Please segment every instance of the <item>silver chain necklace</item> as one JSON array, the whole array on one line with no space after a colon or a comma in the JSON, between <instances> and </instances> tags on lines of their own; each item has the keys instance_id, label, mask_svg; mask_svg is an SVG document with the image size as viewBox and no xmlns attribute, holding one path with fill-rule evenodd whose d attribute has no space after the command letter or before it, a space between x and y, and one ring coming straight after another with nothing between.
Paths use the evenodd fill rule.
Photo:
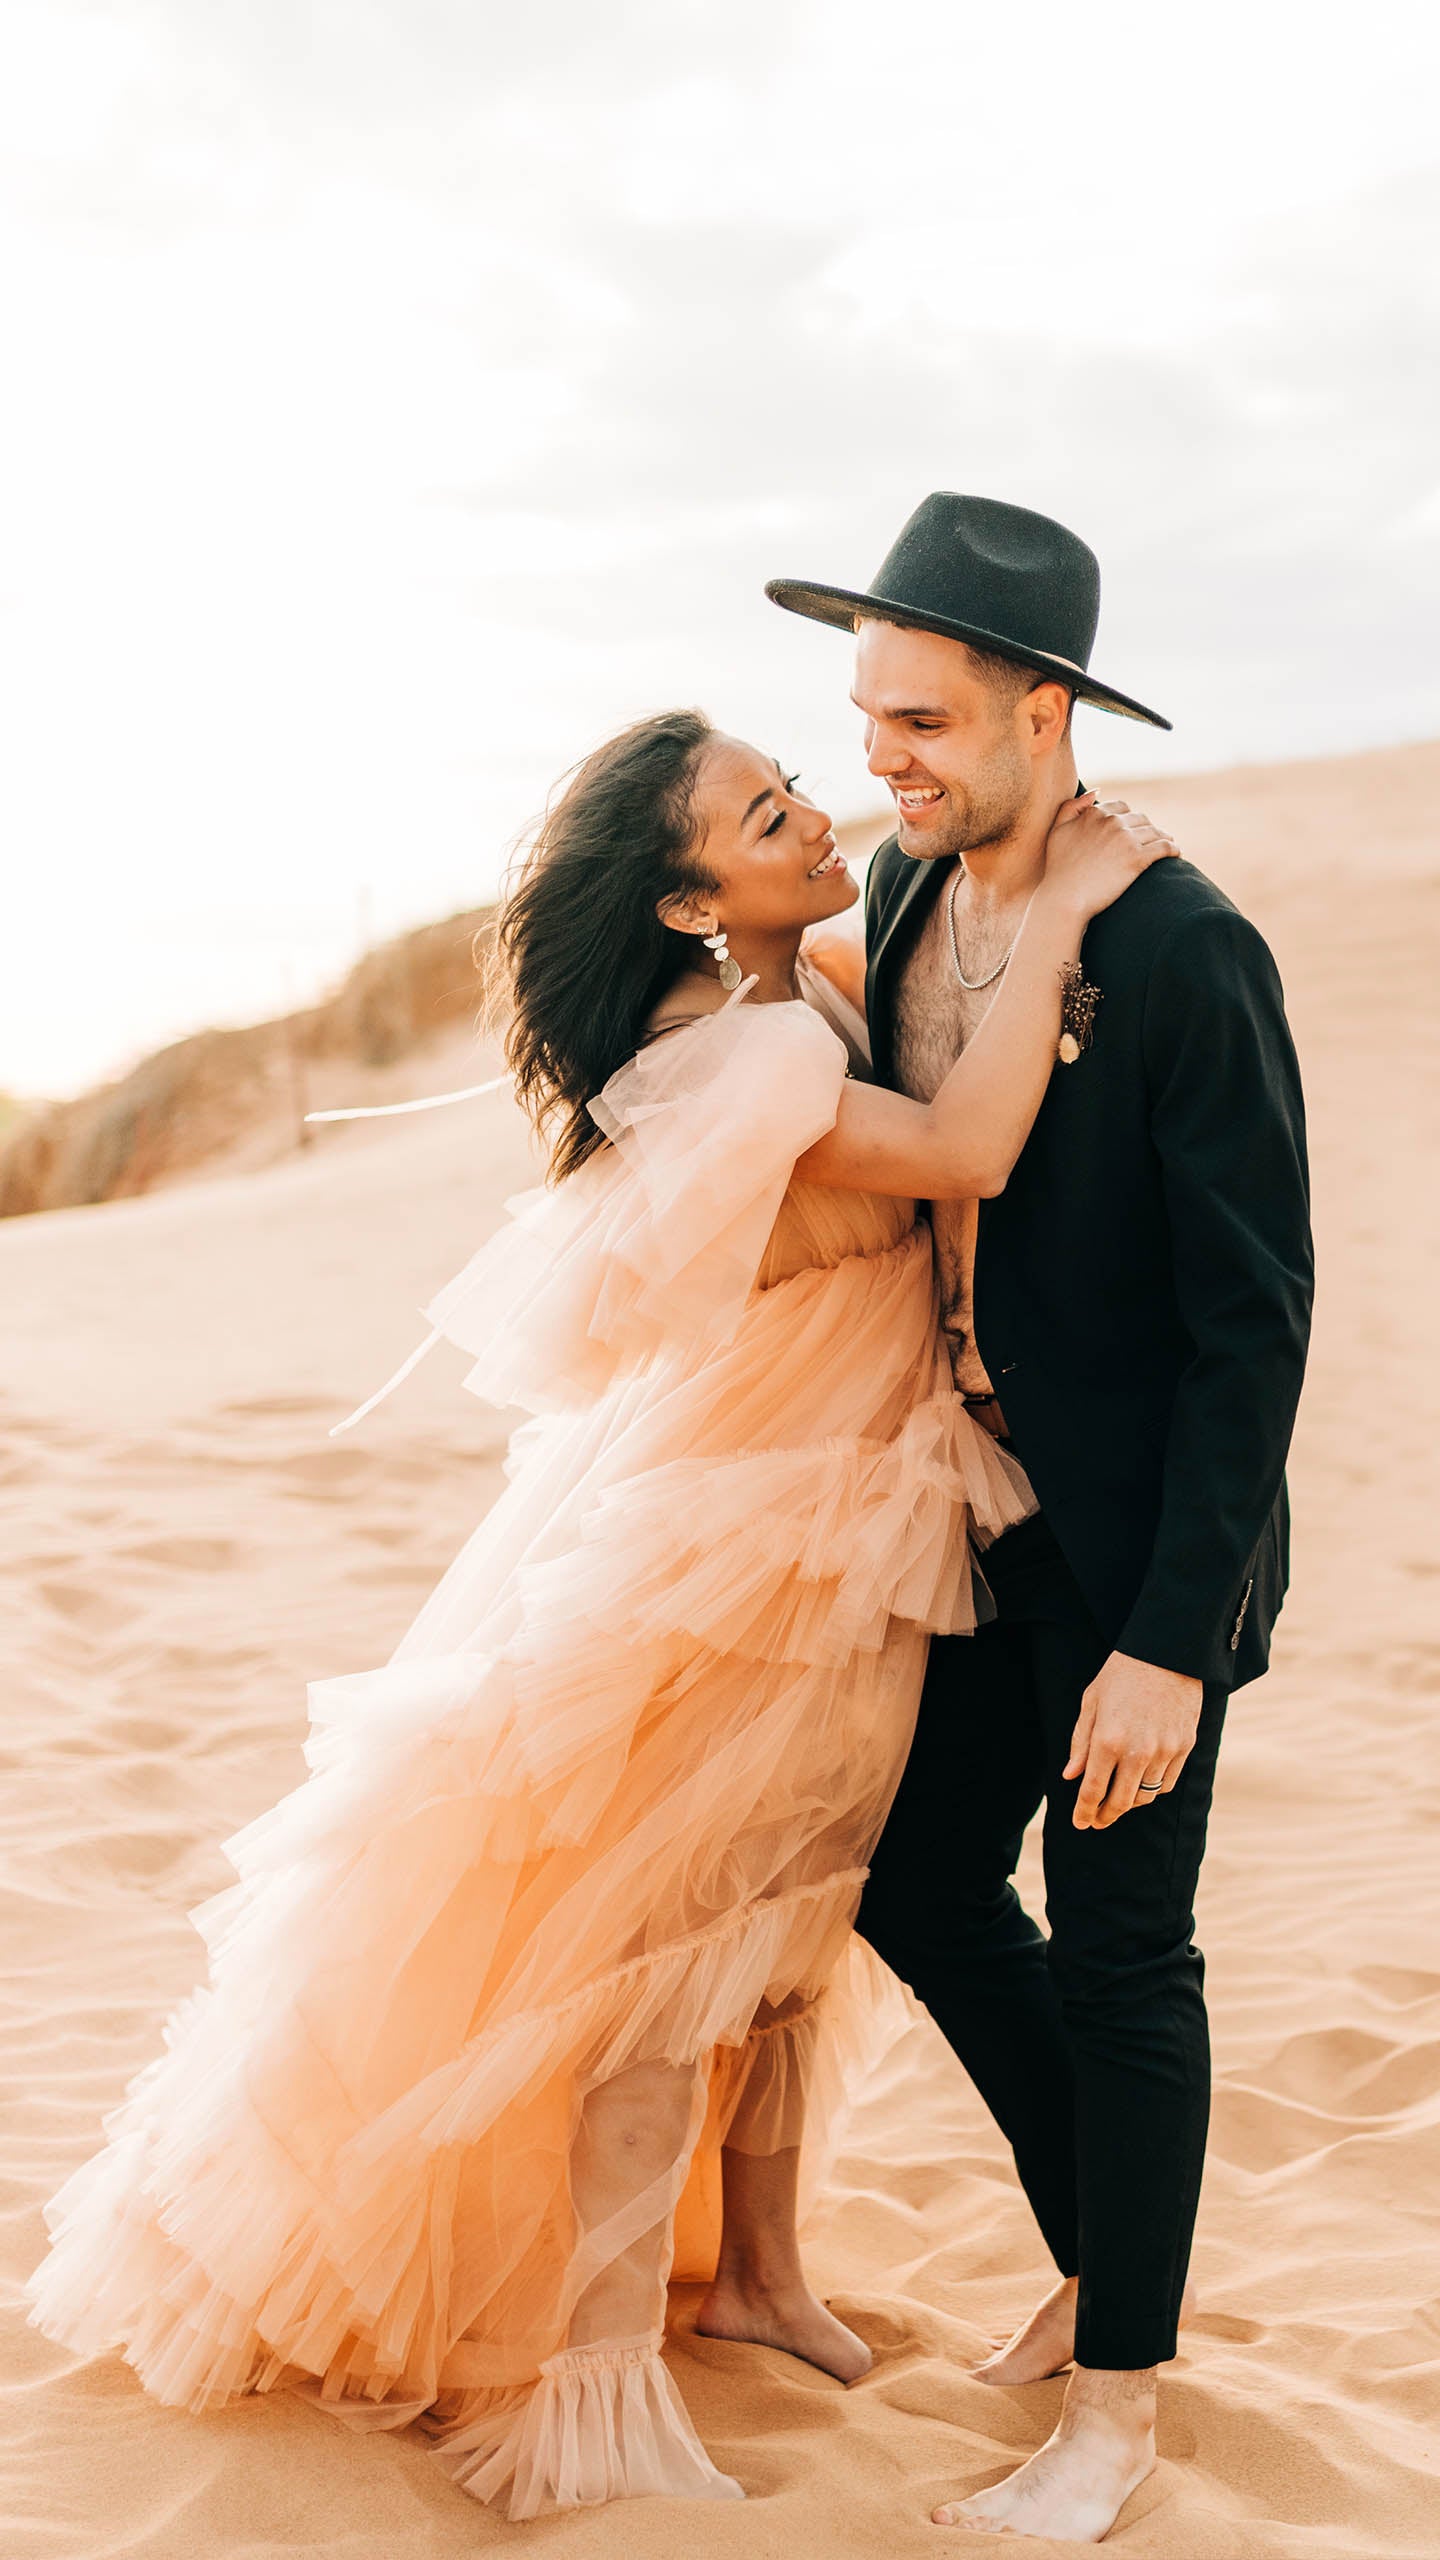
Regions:
<instances>
[{"instance_id":1,"label":"silver chain necklace","mask_svg":"<svg viewBox=\"0 0 1440 2560\"><path fill-rule=\"evenodd\" d=\"M979 992L993 985L1007 966L1015 946L1013 942L994 969L985 977L975 982L966 977L961 961L955 915L955 898L960 879L965 876L963 862L957 861L956 873L950 891L948 905L952 951L957 978L962 988L969 992Z\"/></svg>"}]
</instances>

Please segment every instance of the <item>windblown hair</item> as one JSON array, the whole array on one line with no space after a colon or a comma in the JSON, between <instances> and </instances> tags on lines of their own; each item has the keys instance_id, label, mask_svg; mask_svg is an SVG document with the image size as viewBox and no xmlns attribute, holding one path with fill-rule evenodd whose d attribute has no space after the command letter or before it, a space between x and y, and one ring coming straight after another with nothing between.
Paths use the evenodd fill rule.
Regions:
<instances>
[{"instance_id":1,"label":"windblown hair","mask_svg":"<svg viewBox=\"0 0 1440 2560\"><path fill-rule=\"evenodd\" d=\"M545 815L498 922L497 945L513 1008L505 1044L517 1094L551 1147L550 1179L562 1180L606 1142L586 1107L612 1074L643 1045L648 1017L694 953L691 939L661 922L656 905L668 895L707 894L718 885L694 852L694 793L699 764L714 731L700 711L688 710L655 715L621 732L578 765Z\"/></svg>"}]
</instances>

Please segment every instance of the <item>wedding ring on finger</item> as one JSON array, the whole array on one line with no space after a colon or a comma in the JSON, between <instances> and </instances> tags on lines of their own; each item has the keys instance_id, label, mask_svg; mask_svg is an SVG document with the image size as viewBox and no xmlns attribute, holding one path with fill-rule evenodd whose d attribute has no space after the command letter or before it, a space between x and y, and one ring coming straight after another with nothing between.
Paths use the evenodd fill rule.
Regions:
<instances>
[{"instance_id":1,"label":"wedding ring on finger","mask_svg":"<svg viewBox=\"0 0 1440 2560\"><path fill-rule=\"evenodd\" d=\"M1160 1779L1153 1781L1143 1780L1138 1782L1138 1792L1152 1796L1163 1791L1165 1781L1163 1775Z\"/></svg>"}]
</instances>

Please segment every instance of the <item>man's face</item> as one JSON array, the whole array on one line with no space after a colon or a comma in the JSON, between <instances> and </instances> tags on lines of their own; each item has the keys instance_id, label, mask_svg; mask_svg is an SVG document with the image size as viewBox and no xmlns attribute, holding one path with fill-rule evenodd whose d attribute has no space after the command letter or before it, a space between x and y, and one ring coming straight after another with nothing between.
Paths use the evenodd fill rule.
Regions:
<instances>
[{"instance_id":1,"label":"man's face","mask_svg":"<svg viewBox=\"0 0 1440 2560\"><path fill-rule=\"evenodd\" d=\"M1036 775L1023 697L1008 702L979 669L963 643L867 618L858 628L853 698L864 715L868 769L887 784L896 802L901 850L919 859L950 857L1009 836L1024 815Z\"/></svg>"}]
</instances>

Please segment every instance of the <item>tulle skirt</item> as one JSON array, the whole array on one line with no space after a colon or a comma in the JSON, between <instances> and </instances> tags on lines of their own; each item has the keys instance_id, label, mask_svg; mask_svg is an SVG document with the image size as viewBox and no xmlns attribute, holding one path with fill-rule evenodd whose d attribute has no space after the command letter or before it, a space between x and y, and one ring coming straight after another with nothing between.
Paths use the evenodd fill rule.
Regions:
<instances>
[{"instance_id":1,"label":"tulle skirt","mask_svg":"<svg viewBox=\"0 0 1440 2560\"><path fill-rule=\"evenodd\" d=\"M120 2345L152 2394L193 2409L284 2385L359 2425L423 2424L462 2485L518 2516L620 2494L739 2495L706 2458L661 2359L666 2278L714 2270L721 2145L767 2154L800 2142L813 2187L856 2081L907 2016L899 1988L851 1931L867 1862L908 1751L928 1634L973 1623L969 1541L1023 1516L1025 1492L952 1394L937 1345L928 1234L898 1218L846 1253L755 1287L730 1341L698 1353L692 1336L618 1365L589 1401L538 1414L515 1436L509 1484L385 1668L315 1687L306 1783L227 1845L238 1881L196 1913L210 1972L106 2128L106 2144L51 2205L52 2249L33 2282L34 2316L53 2336L90 2351ZM471 1338L496 1342L496 1310L470 1290Z\"/></svg>"}]
</instances>

